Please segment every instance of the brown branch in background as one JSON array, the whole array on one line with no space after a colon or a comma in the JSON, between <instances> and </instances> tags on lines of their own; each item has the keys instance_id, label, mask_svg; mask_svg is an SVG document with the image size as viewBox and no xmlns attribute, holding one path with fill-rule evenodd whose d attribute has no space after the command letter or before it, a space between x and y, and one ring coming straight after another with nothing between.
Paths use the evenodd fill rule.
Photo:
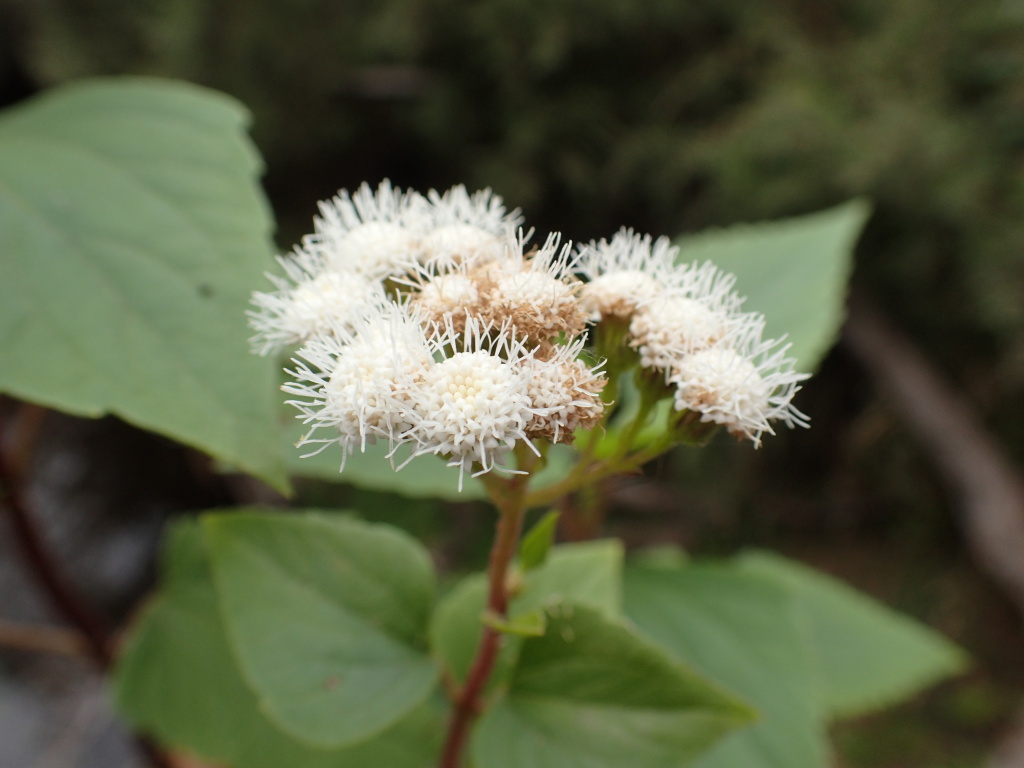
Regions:
<instances>
[{"instance_id":1,"label":"brown branch in background","mask_svg":"<svg viewBox=\"0 0 1024 768\"><path fill-rule=\"evenodd\" d=\"M901 332L889 324L882 315L862 298L853 296L843 339L868 370L878 386L889 398L908 428L919 438L923 449L940 470L940 474L959 498L959 513L970 544L980 565L1002 587L1024 617L1024 482L1018 469L983 426L979 417L967 400L955 390Z\"/></svg>"},{"instance_id":2,"label":"brown branch in background","mask_svg":"<svg viewBox=\"0 0 1024 768\"><path fill-rule=\"evenodd\" d=\"M54 608L80 632L90 656L103 672L109 669L113 660L109 631L100 619L70 585L61 570L54 553L49 549L26 504L21 489L20 478L2 445L0 445L0 508L6 512L13 530L13 539L37 581L41 585Z\"/></svg>"},{"instance_id":3,"label":"brown branch in background","mask_svg":"<svg viewBox=\"0 0 1024 768\"><path fill-rule=\"evenodd\" d=\"M9 648L31 652L36 652L70 656L82 656L88 653L80 633L76 631L55 627L16 623L0 620L0 647Z\"/></svg>"},{"instance_id":4,"label":"brown branch in background","mask_svg":"<svg viewBox=\"0 0 1024 768\"><path fill-rule=\"evenodd\" d=\"M6 441L0 448L7 451L8 465L15 478L24 477L27 473L31 457L35 454L35 450L48 410L44 407L29 403L20 403L8 400L16 410L5 436Z\"/></svg>"},{"instance_id":5,"label":"brown branch in background","mask_svg":"<svg viewBox=\"0 0 1024 768\"><path fill-rule=\"evenodd\" d=\"M965 397L958 393L900 331L888 323L882 314L862 297L851 298L844 339L849 349L857 356L908 427L919 439L923 448L959 499L958 512L977 563L1000 585L1024 619L1024 480L1018 467L1005 454ZM1024 764L1024 711L988 762L989 768L1022 768Z\"/></svg>"},{"instance_id":6,"label":"brown branch in background","mask_svg":"<svg viewBox=\"0 0 1024 768\"><path fill-rule=\"evenodd\" d=\"M13 530L13 538L34 577L43 588L52 605L74 628L77 638L73 644L66 634L59 642L52 629L46 637L37 629L34 634L35 650L42 650L40 642L52 641L59 645L48 650L63 652L75 645L90 658L102 672L108 672L114 663L113 636L102 620L66 580L55 555L48 547L24 499L21 484L46 410L26 403L21 409L13 431L20 440L7 444L0 438L0 512L6 512ZM144 736L136 735L133 741L153 768L174 768L173 758ZM20 446L20 453L14 455L15 446ZM20 639L25 640L25 632L20 632ZM5 625L9 635L12 627Z\"/></svg>"}]
</instances>

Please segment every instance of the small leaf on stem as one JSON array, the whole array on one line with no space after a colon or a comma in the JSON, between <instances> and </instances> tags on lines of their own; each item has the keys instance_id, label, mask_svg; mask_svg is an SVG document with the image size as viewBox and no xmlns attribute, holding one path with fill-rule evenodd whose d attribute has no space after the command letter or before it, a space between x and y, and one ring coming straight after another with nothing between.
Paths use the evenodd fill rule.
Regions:
<instances>
[{"instance_id":1,"label":"small leaf on stem","mask_svg":"<svg viewBox=\"0 0 1024 768\"><path fill-rule=\"evenodd\" d=\"M560 515L557 511L550 511L543 516L529 531L522 539L519 549L519 564L523 571L530 571L544 563L553 544L558 520Z\"/></svg>"}]
</instances>

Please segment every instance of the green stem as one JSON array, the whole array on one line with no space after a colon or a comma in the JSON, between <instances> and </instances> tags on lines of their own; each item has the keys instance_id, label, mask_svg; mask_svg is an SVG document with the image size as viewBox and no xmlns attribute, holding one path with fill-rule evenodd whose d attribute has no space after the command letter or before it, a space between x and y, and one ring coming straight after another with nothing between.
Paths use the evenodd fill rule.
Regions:
<instances>
[{"instance_id":1,"label":"green stem","mask_svg":"<svg viewBox=\"0 0 1024 768\"><path fill-rule=\"evenodd\" d=\"M614 451L605 459L595 460L594 453L596 442L593 437L601 427L594 428L578 461L563 479L529 494L525 499L528 508L553 504L562 498L590 484L595 484L612 475L633 471L669 449L676 441L671 433L664 434L643 449L633 454L627 452L644 427L648 418L656 405L656 401L643 394L635 417L621 435Z\"/></svg>"},{"instance_id":2,"label":"green stem","mask_svg":"<svg viewBox=\"0 0 1024 768\"><path fill-rule=\"evenodd\" d=\"M594 462L586 466L579 464L562 480L535 491L526 496L525 503L528 508L549 505L589 484L596 483L613 475L633 472L670 449L677 442L673 434L665 433L646 447L634 453Z\"/></svg>"}]
</instances>

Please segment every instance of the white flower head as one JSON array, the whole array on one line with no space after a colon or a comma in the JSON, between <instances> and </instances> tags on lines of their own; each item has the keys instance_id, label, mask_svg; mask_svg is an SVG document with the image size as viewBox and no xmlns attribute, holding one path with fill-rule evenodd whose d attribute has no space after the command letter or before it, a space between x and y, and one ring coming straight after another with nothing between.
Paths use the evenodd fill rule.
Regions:
<instances>
[{"instance_id":1,"label":"white flower head","mask_svg":"<svg viewBox=\"0 0 1024 768\"><path fill-rule=\"evenodd\" d=\"M675 409L700 412L702 421L722 424L732 434L752 440L757 448L764 432L774 434L770 422L782 421L790 427L810 425L808 418L791 404L792 398L800 388L799 383L810 376L793 370L795 360L786 356L789 347L780 340L762 340L763 320L757 319L721 343L682 357L669 371L669 381L676 386Z\"/></svg>"},{"instance_id":2,"label":"white flower head","mask_svg":"<svg viewBox=\"0 0 1024 768\"><path fill-rule=\"evenodd\" d=\"M680 272L677 286L664 291L637 308L630 325L631 345L640 352L642 366L668 370L681 356L694 353L712 346L750 322L751 316L740 314L740 309L743 299L733 290L735 276L720 271L709 262L700 266L690 265Z\"/></svg>"},{"instance_id":3,"label":"white flower head","mask_svg":"<svg viewBox=\"0 0 1024 768\"><path fill-rule=\"evenodd\" d=\"M419 260L422 238L429 226L426 200L416 192L396 189L385 179L374 192L365 182L352 196L344 189L331 200L319 202L320 215L314 218L315 231L304 240L304 246L323 255L329 265L336 268L357 271L375 279L383 279L404 274L412 269Z\"/></svg>"},{"instance_id":4,"label":"white flower head","mask_svg":"<svg viewBox=\"0 0 1024 768\"><path fill-rule=\"evenodd\" d=\"M471 275L476 279L481 298L479 316L495 325L511 324L519 337L529 340L533 345L547 345L553 337L563 333L572 338L579 335L585 327L585 318L578 300L579 282L571 273L570 246L559 247L559 234L551 234L540 248L530 252L524 252L524 237L521 232L518 237L507 238L501 260L482 265Z\"/></svg>"},{"instance_id":5,"label":"white flower head","mask_svg":"<svg viewBox=\"0 0 1024 768\"><path fill-rule=\"evenodd\" d=\"M368 305L383 300L381 285L354 271L329 269L319 255L297 247L289 258L277 258L285 272L285 277L267 274L278 290L274 292L253 292L252 302L258 309L247 312L250 326L257 332L252 341L255 350L262 355L304 342L320 334L330 335L337 329L348 329Z\"/></svg>"},{"instance_id":6,"label":"white flower head","mask_svg":"<svg viewBox=\"0 0 1024 768\"><path fill-rule=\"evenodd\" d=\"M299 418L313 427L299 445L318 444L323 448L337 442L343 448L342 469L345 459L357 447L362 451L379 438L387 439L392 448L410 440L411 422L410 400L433 363L432 352L423 331L421 318L405 306L385 300L371 307L348 329L341 330L332 336L319 336L299 350L295 370L290 372L297 380L284 385L284 391L304 399L287 401L301 411ZM324 428L329 436L325 438L316 433Z\"/></svg>"},{"instance_id":7,"label":"white flower head","mask_svg":"<svg viewBox=\"0 0 1024 768\"><path fill-rule=\"evenodd\" d=\"M599 395L607 381L600 369L602 364L590 366L580 357L586 338L580 337L570 344L555 346L551 354L543 360L535 356L523 362L528 372L528 392L531 404L537 410L527 425L527 434L532 438L542 438L555 443L571 443L575 432L579 428L588 429L596 426L604 411L604 405Z\"/></svg>"},{"instance_id":8,"label":"white flower head","mask_svg":"<svg viewBox=\"0 0 1024 768\"><path fill-rule=\"evenodd\" d=\"M460 263L481 263L502 257L507 237L523 224L519 208L507 213L502 198L488 189L469 194L463 185L458 185L441 194L434 190L428 191L430 225L421 242L421 261L436 271L445 271Z\"/></svg>"},{"instance_id":9,"label":"white flower head","mask_svg":"<svg viewBox=\"0 0 1024 768\"><path fill-rule=\"evenodd\" d=\"M465 264L459 264L451 271L440 274L420 273L418 282L411 284L418 290L410 295L410 303L421 311L427 322L437 327L443 327L450 322L458 333L465 329L467 318L479 312L481 297L477 282L467 271Z\"/></svg>"},{"instance_id":10,"label":"white flower head","mask_svg":"<svg viewBox=\"0 0 1024 768\"><path fill-rule=\"evenodd\" d=\"M459 487L461 491L463 474L477 462L481 468L474 476L491 471L519 441L524 441L536 452L526 433L526 427L536 412L529 399L527 370L521 364L529 355L522 343L515 340L507 325L496 329L470 318L462 332L458 333L450 326L445 333L435 336L432 346L440 359L427 372L420 387L413 394L409 406L414 412L415 425L410 433L417 445L412 456L430 453L449 457L449 466L460 468Z\"/></svg>"},{"instance_id":11,"label":"white flower head","mask_svg":"<svg viewBox=\"0 0 1024 768\"><path fill-rule=\"evenodd\" d=\"M665 236L653 241L650 235L641 235L623 227L610 241L604 239L580 247L575 268L587 281L581 291L581 302L591 321L597 321L609 315L627 319L633 315L637 307L654 299L666 289L680 286L686 268L675 265L678 250Z\"/></svg>"}]
</instances>

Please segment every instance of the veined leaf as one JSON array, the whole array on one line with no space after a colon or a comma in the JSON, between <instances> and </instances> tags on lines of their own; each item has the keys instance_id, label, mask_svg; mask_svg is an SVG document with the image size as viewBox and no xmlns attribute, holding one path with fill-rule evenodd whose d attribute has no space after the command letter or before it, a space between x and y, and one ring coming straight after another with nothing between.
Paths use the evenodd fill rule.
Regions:
<instances>
[{"instance_id":1,"label":"veined leaf","mask_svg":"<svg viewBox=\"0 0 1024 768\"><path fill-rule=\"evenodd\" d=\"M282 730L315 746L334 748L364 741L401 720L431 695L439 669L426 652L427 621L434 602L435 580L429 555L417 542L395 529L333 515L226 513L205 516L202 527L227 632L246 679L259 696L265 712Z\"/></svg>"},{"instance_id":2,"label":"veined leaf","mask_svg":"<svg viewBox=\"0 0 1024 768\"><path fill-rule=\"evenodd\" d=\"M548 629L543 637L525 639L506 694L490 707L478 723L472 742L473 763L480 768L559 768L570 765L580 768L675 768L689 764L727 731L751 720L753 711L618 622L591 608L565 604L548 609Z\"/></svg>"},{"instance_id":3,"label":"veined leaf","mask_svg":"<svg viewBox=\"0 0 1024 768\"><path fill-rule=\"evenodd\" d=\"M729 565L667 564L661 567L629 567L625 574L625 611L644 633L682 660L746 698L762 715L755 724L729 735L694 763L699 768L825 768L828 762L825 716L819 701L817 673L800 620L797 601L790 592L772 582Z\"/></svg>"},{"instance_id":4,"label":"veined leaf","mask_svg":"<svg viewBox=\"0 0 1024 768\"><path fill-rule=\"evenodd\" d=\"M721 269L736 274L738 293L748 298L742 308L766 314L767 336L777 338L785 335L791 344L790 355L797 359L797 370L814 371L833 343L845 316L845 296L853 262L853 248L870 211L866 201L855 200L831 209L785 220L740 225L684 236L675 241L681 247L680 260L687 262L710 260Z\"/></svg>"},{"instance_id":5,"label":"veined leaf","mask_svg":"<svg viewBox=\"0 0 1024 768\"><path fill-rule=\"evenodd\" d=\"M262 711L257 696L244 681L226 636L198 525L192 520L176 524L170 531L165 549L162 585L133 626L127 638L114 677L118 707L133 726L169 746L233 768L380 768L431 768L436 762L445 721L444 709L429 701L379 735L349 747L327 750L312 747L286 734Z\"/></svg>"},{"instance_id":6,"label":"veined leaf","mask_svg":"<svg viewBox=\"0 0 1024 768\"><path fill-rule=\"evenodd\" d=\"M811 651L820 668L822 701L829 715L836 717L856 715L894 703L941 679L964 669L967 663L964 653L952 643L930 629L828 576L798 563L768 552L752 552L743 556L739 562L751 572L767 578L793 592L808 626Z\"/></svg>"},{"instance_id":7,"label":"veined leaf","mask_svg":"<svg viewBox=\"0 0 1024 768\"><path fill-rule=\"evenodd\" d=\"M76 415L95 417L108 413L193 446L260 476L280 489L287 488L277 428L273 363L249 353L245 313L251 291L263 283L262 272L271 264L271 216L257 180L262 165L244 130L249 117L238 103L221 94L183 83L137 78L77 82L49 92L0 115L0 391Z\"/></svg>"}]
</instances>

